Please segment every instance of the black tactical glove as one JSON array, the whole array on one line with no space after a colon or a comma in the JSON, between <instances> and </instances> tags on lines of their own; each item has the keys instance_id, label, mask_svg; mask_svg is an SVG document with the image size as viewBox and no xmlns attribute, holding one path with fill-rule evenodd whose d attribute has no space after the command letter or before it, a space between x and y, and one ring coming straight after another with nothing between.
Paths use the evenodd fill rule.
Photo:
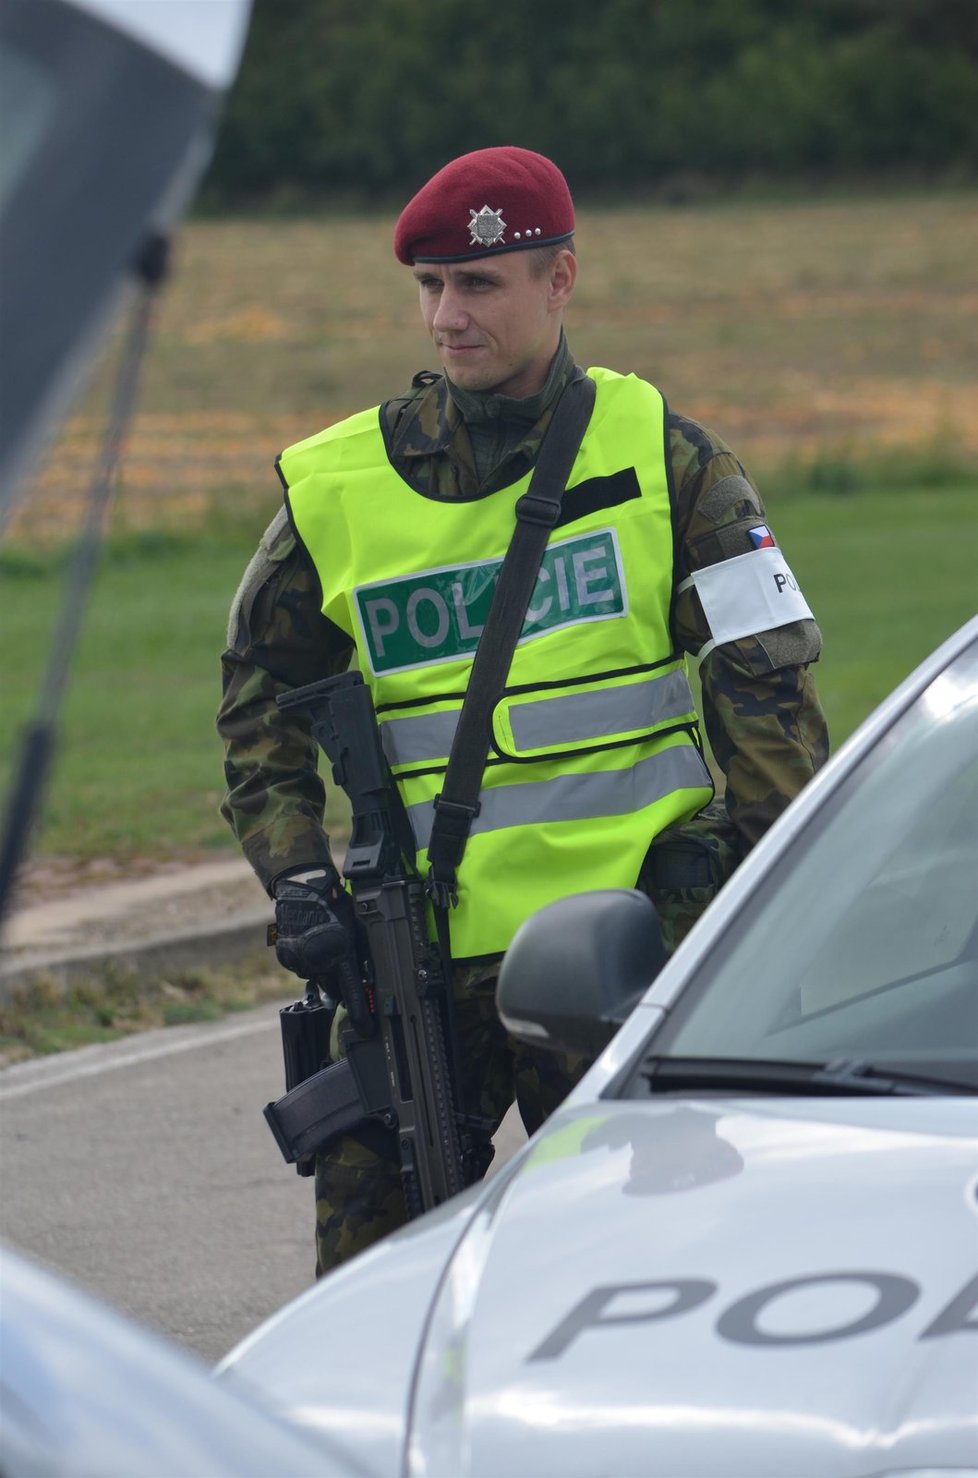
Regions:
<instances>
[{"instance_id":1,"label":"black tactical glove","mask_svg":"<svg viewBox=\"0 0 978 1478\"><path fill-rule=\"evenodd\" d=\"M330 987L341 996L353 1026L360 1036L370 1036L374 1025L362 980L352 899L343 888L335 869L283 877L274 884L276 932L275 945L277 958L283 967L306 979L314 979Z\"/></svg>"}]
</instances>

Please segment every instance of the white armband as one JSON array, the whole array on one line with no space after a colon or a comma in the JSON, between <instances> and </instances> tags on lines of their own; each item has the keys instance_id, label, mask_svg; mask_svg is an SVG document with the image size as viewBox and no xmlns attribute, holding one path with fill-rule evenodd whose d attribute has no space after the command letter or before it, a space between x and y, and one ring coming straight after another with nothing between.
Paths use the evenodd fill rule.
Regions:
<instances>
[{"instance_id":1,"label":"white armband","mask_svg":"<svg viewBox=\"0 0 978 1478\"><path fill-rule=\"evenodd\" d=\"M712 637L696 655L701 661L714 647L803 619L812 619L812 613L780 549L776 547L764 547L696 570L677 588L680 592L692 586L696 588Z\"/></svg>"}]
</instances>

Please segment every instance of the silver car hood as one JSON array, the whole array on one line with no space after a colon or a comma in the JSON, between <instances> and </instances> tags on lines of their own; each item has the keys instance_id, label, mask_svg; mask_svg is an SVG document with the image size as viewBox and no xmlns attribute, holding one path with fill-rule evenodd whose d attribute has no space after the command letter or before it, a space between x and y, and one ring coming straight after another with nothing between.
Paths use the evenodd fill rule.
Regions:
<instances>
[{"instance_id":1,"label":"silver car hood","mask_svg":"<svg viewBox=\"0 0 978 1478\"><path fill-rule=\"evenodd\" d=\"M978 1120L974 1099L704 1100L598 1103L562 1111L472 1204L357 1261L274 1322L274 1360L261 1358L267 1335L254 1336L237 1364L305 1422L346 1438L368 1418L362 1370L350 1371L343 1341L357 1303L366 1326L356 1361L376 1342L375 1420L387 1425L386 1441L356 1448L380 1472L458 1478L667 1474L842 1478L926 1468L978 1466L978 1200ZM287 1399L290 1383L305 1371L302 1412Z\"/></svg>"},{"instance_id":2,"label":"silver car hood","mask_svg":"<svg viewBox=\"0 0 978 1478\"><path fill-rule=\"evenodd\" d=\"M354 1451L371 1473L401 1475L412 1380L426 1320L442 1276L485 1188L470 1189L352 1260L270 1318L227 1355L217 1368L217 1374L240 1391L255 1388L265 1405L302 1427L305 1433Z\"/></svg>"},{"instance_id":3,"label":"silver car hood","mask_svg":"<svg viewBox=\"0 0 978 1478\"><path fill-rule=\"evenodd\" d=\"M412 1415L413 1470L428 1475L631 1474L850 1475L978 1461L975 1323L978 1261L974 1099L778 1104L724 1101L601 1104L579 1109L534 1142L516 1178L481 1209L456 1254L429 1326Z\"/></svg>"}]
</instances>

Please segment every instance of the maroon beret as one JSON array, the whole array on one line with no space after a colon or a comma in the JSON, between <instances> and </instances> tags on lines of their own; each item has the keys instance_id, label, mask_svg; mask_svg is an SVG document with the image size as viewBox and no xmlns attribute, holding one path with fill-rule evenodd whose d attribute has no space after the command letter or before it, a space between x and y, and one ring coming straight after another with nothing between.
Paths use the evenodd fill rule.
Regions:
<instances>
[{"instance_id":1,"label":"maroon beret","mask_svg":"<svg viewBox=\"0 0 978 1478\"><path fill-rule=\"evenodd\" d=\"M556 165L540 154L511 145L475 151L453 160L436 173L409 202L396 223L394 238L395 255L402 262L459 262L477 258L491 251L495 254L565 242L574 232L574 208L566 180Z\"/></svg>"}]
</instances>

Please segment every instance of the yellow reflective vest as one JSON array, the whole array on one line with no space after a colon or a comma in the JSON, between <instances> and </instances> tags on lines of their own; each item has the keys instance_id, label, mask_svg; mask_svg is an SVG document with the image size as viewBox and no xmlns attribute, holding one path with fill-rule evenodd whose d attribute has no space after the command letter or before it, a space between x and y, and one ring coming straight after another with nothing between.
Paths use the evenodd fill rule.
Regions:
<instances>
[{"instance_id":1,"label":"yellow reflective vest","mask_svg":"<svg viewBox=\"0 0 978 1478\"><path fill-rule=\"evenodd\" d=\"M456 959L501 953L524 918L550 901L585 889L634 885L652 836L707 804L713 787L700 751L694 705L682 655L673 651L669 627L673 562L664 401L653 385L595 367L596 403L565 491L560 524L552 531L505 687L492 716L491 744L479 805L458 874L458 906L451 911L451 948ZM449 501L419 495L390 464L377 408L353 416L286 450L279 459L290 517L320 576L323 614L353 638L376 705L384 746L414 830L421 874L427 873L426 846L474 654L528 478L477 500Z\"/></svg>"}]
</instances>

